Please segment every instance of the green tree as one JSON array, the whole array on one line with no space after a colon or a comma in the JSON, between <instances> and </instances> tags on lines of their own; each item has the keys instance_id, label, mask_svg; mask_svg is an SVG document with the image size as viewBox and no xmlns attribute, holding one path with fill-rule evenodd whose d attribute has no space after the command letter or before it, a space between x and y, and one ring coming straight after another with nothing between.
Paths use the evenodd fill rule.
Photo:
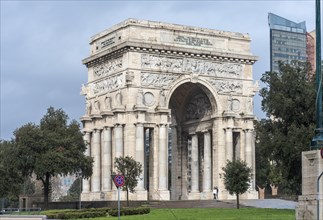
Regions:
<instances>
[{"instance_id":1,"label":"green tree","mask_svg":"<svg viewBox=\"0 0 323 220\"><path fill-rule=\"evenodd\" d=\"M6 198L16 200L18 200L19 195L21 191L21 187L24 181L24 179L21 170L19 170L17 164L17 160L16 158L18 157L17 150L13 141L7 141L1 140L0 143L0 194L0 198Z\"/></svg>"},{"instance_id":2,"label":"green tree","mask_svg":"<svg viewBox=\"0 0 323 220\"><path fill-rule=\"evenodd\" d=\"M19 162L19 168L23 173L26 176L36 175L37 180L42 180L44 191L44 205L47 209L49 199L51 178L55 176L73 174L80 172L82 173L82 178L89 178L92 174L92 168L93 160L91 157L83 155L86 149L80 130L79 124L74 120L68 124L68 117L62 109L55 110L52 106L47 111L47 112L41 120L39 125L29 123L17 129L14 133L16 147L18 151L17 161Z\"/></svg>"},{"instance_id":3,"label":"green tree","mask_svg":"<svg viewBox=\"0 0 323 220\"><path fill-rule=\"evenodd\" d=\"M293 194L297 194L301 193L301 152L309 149L310 141L314 134L315 124L315 87L314 82L309 81L307 78L309 68L306 64L294 61L291 65L280 63L280 72L267 72L262 76L261 80L266 86L259 91L262 98L262 108L266 113L268 118L260 121L256 123L256 154L263 158L256 160L258 171L263 174L266 173L269 178L267 178L268 183L277 184L272 182L278 180L282 193ZM264 175L257 175L257 184L264 182ZM278 176L270 175L272 169L280 172L275 172ZM272 166L268 166L269 162Z\"/></svg>"},{"instance_id":4,"label":"green tree","mask_svg":"<svg viewBox=\"0 0 323 220\"><path fill-rule=\"evenodd\" d=\"M116 168L119 173L123 175L125 179L125 183L123 187L122 186L122 190L127 192L127 207L129 204L129 191L134 194L135 190L136 185L137 186L139 177L142 172L142 166L140 162L135 161L132 157L128 156L124 157L122 157L116 158L114 163Z\"/></svg>"},{"instance_id":5,"label":"green tree","mask_svg":"<svg viewBox=\"0 0 323 220\"><path fill-rule=\"evenodd\" d=\"M227 161L226 166L221 169L224 171L223 177L224 179L224 184L226 189L231 195L235 194L236 196L237 205L237 209L239 209L239 195L245 193L248 189L250 185L251 178L251 174L252 168L248 167L245 161L237 160L233 160L235 161Z\"/></svg>"}]
</instances>

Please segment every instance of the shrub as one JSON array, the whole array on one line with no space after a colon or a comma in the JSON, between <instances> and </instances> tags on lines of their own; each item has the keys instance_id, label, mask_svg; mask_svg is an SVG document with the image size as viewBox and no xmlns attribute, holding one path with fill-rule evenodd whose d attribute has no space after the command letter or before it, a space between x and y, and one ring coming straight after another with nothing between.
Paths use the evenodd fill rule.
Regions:
<instances>
[{"instance_id":1,"label":"shrub","mask_svg":"<svg viewBox=\"0 0 323 220\"><path fill-rule=\"evenodd\" d=\"M139 207L137 208L124 208L120 209L120 215L133 215L146 214L150 213L150 208L144 207ZM113 209L109 211L109 215L114 216L118 216L118 211L117 209Z\"/></svg>"},{"instance_id":2,"label":"shrub","mask_svg":"<svg viewBox=\"0 0 323 220\"><path fill-rule=\"evenodd\" d=\"M87 210L88 211L76 211L60 212L49 214L47 214L47 218L50 219L69 219L86 218L104 217L108 214L107 213L106 211L101 211L95 210L91 211Z\"/></svg>"},{"instance_id":3,"label":"shrub","mask_svg":"<svg viewBox=\"0 0 323 220\"><path fill-rule=\"evenodd\" d=\"M108 214L112 216L118 216L118 211L117 209L105 208L91 208L79 210L55 210L43 211L42 214L46 215L48 219L70 219L85 218L89 218L104 217ZM145 214L150 213L150 208L144 207L139 207L137 208L122 208L120 211L120 215L134 215Z\"/></svg>"}]
</instances>

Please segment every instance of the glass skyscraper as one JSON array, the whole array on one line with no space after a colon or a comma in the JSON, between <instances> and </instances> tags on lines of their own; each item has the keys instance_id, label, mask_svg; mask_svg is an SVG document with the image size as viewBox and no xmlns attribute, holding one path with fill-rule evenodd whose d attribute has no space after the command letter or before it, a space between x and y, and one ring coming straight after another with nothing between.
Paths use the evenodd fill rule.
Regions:
<instances>
[{"instance_id":1,"label":"glass skyscraper","mask_svg":"<svg viewBox=\"0 0 323 220\"><path fill-rule=\"evenodd\" d=\"M305 21L298 23L291 21L274 14L270 13L268 15L268 22L270 29L270 71L279 71L278 62L280 61L289 63L293 60L303 61L306 62L307 60L307 53L306 40L307 34Z\"/></svg>"}]
</instances>

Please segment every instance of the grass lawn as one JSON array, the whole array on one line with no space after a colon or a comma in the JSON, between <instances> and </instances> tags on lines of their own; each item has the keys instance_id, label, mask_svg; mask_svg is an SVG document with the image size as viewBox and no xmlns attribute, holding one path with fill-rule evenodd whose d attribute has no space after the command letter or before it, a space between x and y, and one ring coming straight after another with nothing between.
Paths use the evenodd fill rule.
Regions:
<instances>
[{"instance_id":1,"label":"grass lawn","mask_svg":"<svg viewBox=\"0 0 323 220\"><path fill-rule=\"evenodd\" d=\"M229 209L195 208L191 209L151 209L150 213L146 215L128 216L121 216L120 220L170 220L212 220L216 219L221 220L295 220L295 210L268 209L247 208L233 209ZM97 220L103 220L118 219L118 217L107 217L103 218L90 218Z\"/></svg>"}]
</instances>

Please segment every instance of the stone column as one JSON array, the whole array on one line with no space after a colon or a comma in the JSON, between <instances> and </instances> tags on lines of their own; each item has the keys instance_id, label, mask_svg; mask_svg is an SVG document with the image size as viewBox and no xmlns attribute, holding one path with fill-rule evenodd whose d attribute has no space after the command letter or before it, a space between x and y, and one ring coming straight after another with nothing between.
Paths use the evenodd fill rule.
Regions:
<instances>
[{"instance_id":1,"label":"stone column","mask_svg":"<svg viewBox=\"0 0 323 220\"><path fill-rule=\"evenodd\" d=\"M195 133L193 136L192 134L191 153L191 192L199 192L199 171L198 152L198 137Z\"/></svg>"},{"instance_id":2,"label":"stone column","mask_svg":"<svg viewBox=\"0 0 323 220\"><path fill-rule=\"evenodd\" d=\"M101 189L100 182L101 182L100 178L101 174L100 168L101 170L101 160L100 156L101 140L101 132L99 129L95 129L93 133L93 140L91 150L91 156L92 156L94 160L93 167L93 173L91 179L91 191L94 192L99 192Z\"/></svg>"},{"instance_id":3,"label":"stone column","mask_svg":"<svg viewBox=\"0 0 323 220\"><path fill-rule=\"evenodd\" d=\"M204 174L203 179L203 192L207 192L211 191L212 185L211 187L212 182L211 179L212 181L211 158L211 136L209 131L208 131L204 133L204 166L203 170Z\"/></svg>"},{"instance_id":4,"label":"stone column","mask_svg":"<svg viewBox=\"0 0 323 220\"><path fill-rule=\"evenodd\" d=\"M233 139L232 128L226 128L226 160L232 161L233 159Z\"/></svg>"},{"instance_id":5,"label":"stone column","mask_svg":"<svg viewBox=\"0 0 323 220\"><path fill-rule=\"evenodd\" d=\"M252 130L246 130L245 133L245 157L247 165L252 168L253 163L252 142Z\"/></svg>"},{"instance_id":6,"label":"stone column","mask_svg":"<svg viewBox=\"0 0 323 220\"><path fill-rule=\"evenodd\" d=\"M168 170L167 169L168 162L167 153L167 129L166 125L160 125L159 128L159 137L158 156L159 154L158 160L159 180L159 185L158 189L162 191L168 190L167 185Z\"/></svg>"},{"instance_id":7,"label":"stone column","mask_svg":"<svg viewBox=\"0 0 323 220\"><path fill-rule=\"evenodd\" d=\"M252 175L251 180L250 189L254 189L254 184L255 186L254 179L254 174L253 159L253 142L252 144L253 138L253 131L248 129L245 132L245 156L247 165L252 169Z\"/></svg>"},{"instance_id":8,"label":"stone column","mask_svg":"<svg viewBox=\"0 0 323 220\"><path fill-rule=\"evenodd\" d=\"M103 143L101 152L102 152L101 156L102 166L102 191L111 191L111 187L112 179L111 181L112 157L112 145L111 128L109 127L105 127L103 131Z\"/></svg>"},{"instance_id":9,"label":"stone column","mask_svg":"<svg viewBox=\"0 0 323 220\"><path fill-rule=\"evenodd\" d=\"M85 132L84 136L83 137L85 144L86 147L85 156L90 156L90 147L91 147L90 143L91 139L91 135L90 132ZM83 179L82 182L83 182L82 184L83 188L83 192L86 193L90 192L90 180L88 179Z\"/></svg>"},{"instance_id":10,"label":"stone column","mask_svg":"<svg viewBox=\"0 0 323 220\"><path fill-rule=\"evenodd\" d=\"M116 124L114 130L115 128L115 157L117 157L117 158L121 156L124 156L123 135L123 125L119 124Z\"/></svg>"},{"instance_id":11,"label":"stone column","mask_svg":"<svg viewBox=\"0 0 323 220\"><path fill-rule=\"evenodd\" d=\"M145 169L144 164L145 157L144 146L144 128L142 123L137 123L136 126L136 161L140 162L143 166L143 168L144 170ZM144 175L145 171L143 170L143 171L140 177L139 178L138 184L136 188L137 191L140 191L145 190L144 181Z\"/></svg>"}]
</instances>

